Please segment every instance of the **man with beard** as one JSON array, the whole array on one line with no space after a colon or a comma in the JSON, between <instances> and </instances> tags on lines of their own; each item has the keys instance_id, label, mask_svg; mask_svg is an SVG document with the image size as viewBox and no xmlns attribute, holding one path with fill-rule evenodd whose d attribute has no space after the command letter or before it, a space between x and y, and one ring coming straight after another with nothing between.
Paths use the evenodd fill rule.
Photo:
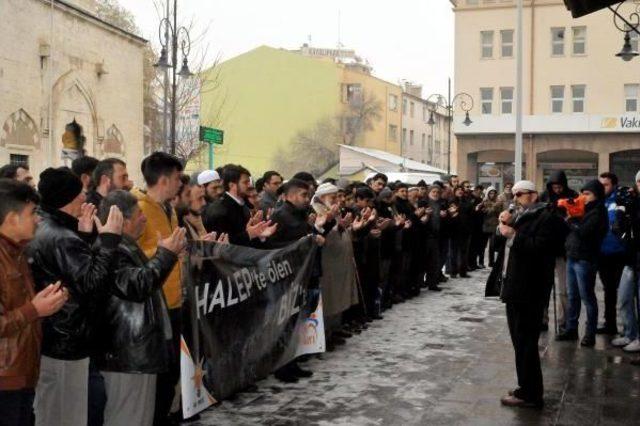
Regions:
<instances>
[{"instance_id":1,"label":"man with beard","mask_svg":"<svg viewBox=\"0 0 640 426\"><path fill-rule=\"evenodd\" d=\"M407 219L405 226L399 236L399 245L402 255L402 266L397 283L399 287L397 292L405 299L416 296L420 290L416 281L417 277L413 275L414 269L412 269L412 260L416 255L415 251L417 240L416 230L418 226L419 219L415 213L416 209L409 199L409 188L405 183L400 183L395 186L395 207L398 213Z\"/></svg>"},{"instance_id":2,"label":"man with beard","mask_svg":"<svg viewBox=\"0 0 640 426\"><path fill-rule=\"evenodd\" d=\"M207 232L215 232L219 235L224 233L228 235L230 244L259 247L265 239L273 235L277 228L277 224L272 225L271 221L264 221L262 211L252 216L245 199L250 185L250 171L239 165L228 164L224 167L222 176L226 193L206 208L203 219L204 225Z\"/></svg>"},{"instance_id":3,"label":"man with beard","mask_svg":"<svg viewBox=\"0 0 640 426\"><path fill-rule=\"evenodd\" d=\"M206 170L197 175L197 179L198 185L202 186L204 190L205 199L208 205L209 204L221 197L224 192L222 183L221 178L218 172L214 170Z\"/></svg>"},{"instance_id":4,"label":"man with beard","mask_svg":"<svg viewBox=\"0 0 640 426\"><path fill-rule=\"evenodd\" d=\"M316 234L316 240L319 246L324 243L324 238L320 235L325 232L324 227L331 219L330 214L317 216L313 226L309 223L310 189L307 183L298 179L292 179L283 186L284 202L272 213L272 219L277 230L267 243L269 247L274 248L284 247L310 234ZM275 373L275 377L279 380L286 383L295 383L300 378L312 377L313 372L301 369L295 360L278 369ZM308 297L315 301L316 307L319 296L319 289L318 284L321 273L320 266L320 258L316 258L314 262L312 276L308 291Z\"/></svg>"},{"instance_id":5,"label":"man with beard","mask_svg":"<svg viewBox=\"0 0 640 426\"><path fill-rule=\"evenodd\" d=\"M454 189L454 198L451 202L448 211L451 218L451 224L452 234L450 258L451 266L451 276L455 277L459 274L460 278L469 278L468 271L468 257L470 241L470 237L472 230L472 216L474 208L465 189L471 186L466 181L467 187L458 187Z\"/></svg>"},{"instance_id":6,"label":"man with beard","mask_svg":"<svg viewBox=\"0 0 640 426\"><path fill-rule=\"evenodd\" d=\"M126 163L119 159L113 158L109 158L98 162L93 172L93 188L87 194L87 202L92 204L98 209L102 199L111 192L115 190L123 190L127 191L131 190L133 185L129 178Z\"/></svg>"},{"instance_id":7,"label":"man with beard","mask_svg":"<svg viewBox=\"0 0 640 426\"><path fill-rule=\"evenodd\" d=\"M440 281L441 265L439 257L440 253L439 239L443 221L441 200L440 199L441 191L440 187L436 185L432 185L428 190L427 194L428 198L426 204L429 214L429 219L425 225L426 234L425 253L426 286L429 290L436 291L441 291L438 285Z\"/></svg>"},{"instance_id":8,"label":"man with beard","mask_svg":"<svg viewBox=\"0 0 640 426\"><path fill-rule=\"evenodd\" d=\"M266 171L263 176L263 185L258 204L263 213L267 213L271 209L275 208L278 200L278 189L283 185L283 178L277 171Z\"/></svg>"}]
</instances>

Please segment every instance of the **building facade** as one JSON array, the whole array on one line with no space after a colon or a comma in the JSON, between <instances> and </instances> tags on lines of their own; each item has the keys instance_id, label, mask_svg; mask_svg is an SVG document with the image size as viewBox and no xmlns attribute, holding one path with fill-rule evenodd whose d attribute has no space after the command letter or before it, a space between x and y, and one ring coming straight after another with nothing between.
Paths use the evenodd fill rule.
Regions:
<instances>
[{"instance_id":1,"label":"building facade","mask_svg":"<svg viewBox=\"0 0 640 426\"><path fill-rule=\"evenodd\" d=\"M262 46L223 62L208 73L215 73L219 83L218 91L201 94L201 119L203 123L215 121L225 133L224 145L215 147L215 166L231 163L242 164L257 175L274 168L285 173L308 169L321 176L338 164L338 143L400 153L401 106L402 88L372 75L370 65L358 58L352 50L310 48L306 46L294 51ZM207 161L197 160L190 163L189 168L199 168Z\"/></svg>"},{"instance_id":2,"label":"building facade","mask_svg":"<svg viewBox=\"0 0 640 426\"><path fill-rule=\"evenodd\" d=\"M133 166L129 168L133 178L140 182L139 165L143 155L143 52L147 41L97 18L92 0L0 0L0 15L6 18L0 28L0 142L0 163L28 164L35 177L47 166L70 165L69 144L66 129L75 122L81 127L85 138L84 147L86 154L100 158L108 156L123 158Z\"/></svg>"},{"instance_id":3,"label":"building facade","mask_svg":"<svg viewBox=\"0 0 640 426\"><path fill-rule=\"evenodd\" d=\"M640 166L640 60L625 62L614 56L622 48L623 34L615 28L611 12L605 10L574 20L561 0L524 0L523 54L524 86L523 92L524 176L541 186L551 172L559 169L566 170L571 185L577 189L584 182L607 170L617 173L624 183L630 183ZM500 187L507 181L513 181L514 159L516 54L515 49L516 8L514 0L452 0L455 14L455 90L470 93L475 101L471 112L472 126L460 125L464 116L456 116L453 124L457 142L456 164L458 172L467 179ZM632 44L637 52L639 39L633 35ZM623 10L633 11L635 4L623 5Z\"/></svg>"},{"instance_id":4,"label":"building facade","mask_svg":"<svg viewBox=\"0 0 640 426\"><path fill-rule=\"evenodd\" d=\"M448 122L446 109L437 103L437 99L433 97L434 103L423 99L422 86L404 82L401 105L402 117L401 142L401 156L438 168L446 170L449 165L448 160L450 147L448 137Z\"/></svg>"}]
</instances>

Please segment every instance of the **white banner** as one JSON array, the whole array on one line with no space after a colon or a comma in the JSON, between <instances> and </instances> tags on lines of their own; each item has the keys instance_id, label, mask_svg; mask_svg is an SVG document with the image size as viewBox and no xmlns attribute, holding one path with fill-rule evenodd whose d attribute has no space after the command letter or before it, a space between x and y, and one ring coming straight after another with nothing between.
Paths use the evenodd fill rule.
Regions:
<instances>
[{"instance_id":1,"label":"white banner","mask_svg":"<svg viewBox=\"0 0 640 426\"><path fill-rule=\"evenodd\" d=\"M322 297L320 296L317 308L303 324L302 323L298 330L299 345L296 353L296 357L309 354L322 353L326 351L326 343L323 316Z\"/></svg>"},{"instance_id":2,"label":"white banner","mask_svg":"<svg viewBox=\"0 0 640 426\"><path fill-rule=\"evenodd\" d=\"M189 418L217 402L209 393L203 384L203 379L205 372L202 365L204 360L198 360L197 364L193 360L188 347L183 337L181 337L180 353L182 408L184 418Z\"/></svg>"}]
</instances>

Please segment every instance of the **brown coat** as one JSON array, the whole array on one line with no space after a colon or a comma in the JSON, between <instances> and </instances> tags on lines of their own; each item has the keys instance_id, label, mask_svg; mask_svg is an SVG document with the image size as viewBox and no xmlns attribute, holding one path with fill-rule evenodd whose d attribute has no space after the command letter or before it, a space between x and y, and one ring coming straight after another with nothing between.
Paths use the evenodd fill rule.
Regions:
<instances>
[{"instance_id":1,"label":"brown coat","mask_svg":"<svg viewBox=\"0 0 640 426\"><path fill-rule=\"evenodd\" d=\"M39 372L40 348L42 334L37 312L31 301L34 296L34 283L24 250L24 246L16 243L0 234L0 390L34 389L37 382Z\"/></svg>"}]
</instances>

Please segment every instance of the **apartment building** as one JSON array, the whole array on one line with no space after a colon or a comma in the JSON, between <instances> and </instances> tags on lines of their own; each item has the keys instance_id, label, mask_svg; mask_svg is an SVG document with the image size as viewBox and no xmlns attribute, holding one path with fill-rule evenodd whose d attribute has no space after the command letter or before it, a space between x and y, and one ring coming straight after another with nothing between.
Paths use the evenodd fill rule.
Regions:
<instances>
[{"instance_id":1,"label":"apartment building","mask_svg":"<svg viewBox=\"0 0 640 426\"><path fill-rule=\"evenodd\" d=\"M561 0L524 0L524 49L523 127L524 131L524 176L541 185L554 170L562 169L567 172L571 185L576 188L608 169L617 173L624 183L630 183L640 166L640 59L626 62L615 56L622 48L624 34L615 28L611 11L603 10L578 19L573 19ZM500 187L507 181L513 181L514 157L516 60L515 41L516 5L514 0L451 0L455 14L455 90L469 93L474 99L474 106L470 113L473 124L467 127L459 124L464 116L456 117L453 122L457 143L456 165L459 173L467 179ZM630 1L621 8L631 13L637 6ZM638 51L638 36L631 32L633 49Z\"/></svg>"}]
</instances>

